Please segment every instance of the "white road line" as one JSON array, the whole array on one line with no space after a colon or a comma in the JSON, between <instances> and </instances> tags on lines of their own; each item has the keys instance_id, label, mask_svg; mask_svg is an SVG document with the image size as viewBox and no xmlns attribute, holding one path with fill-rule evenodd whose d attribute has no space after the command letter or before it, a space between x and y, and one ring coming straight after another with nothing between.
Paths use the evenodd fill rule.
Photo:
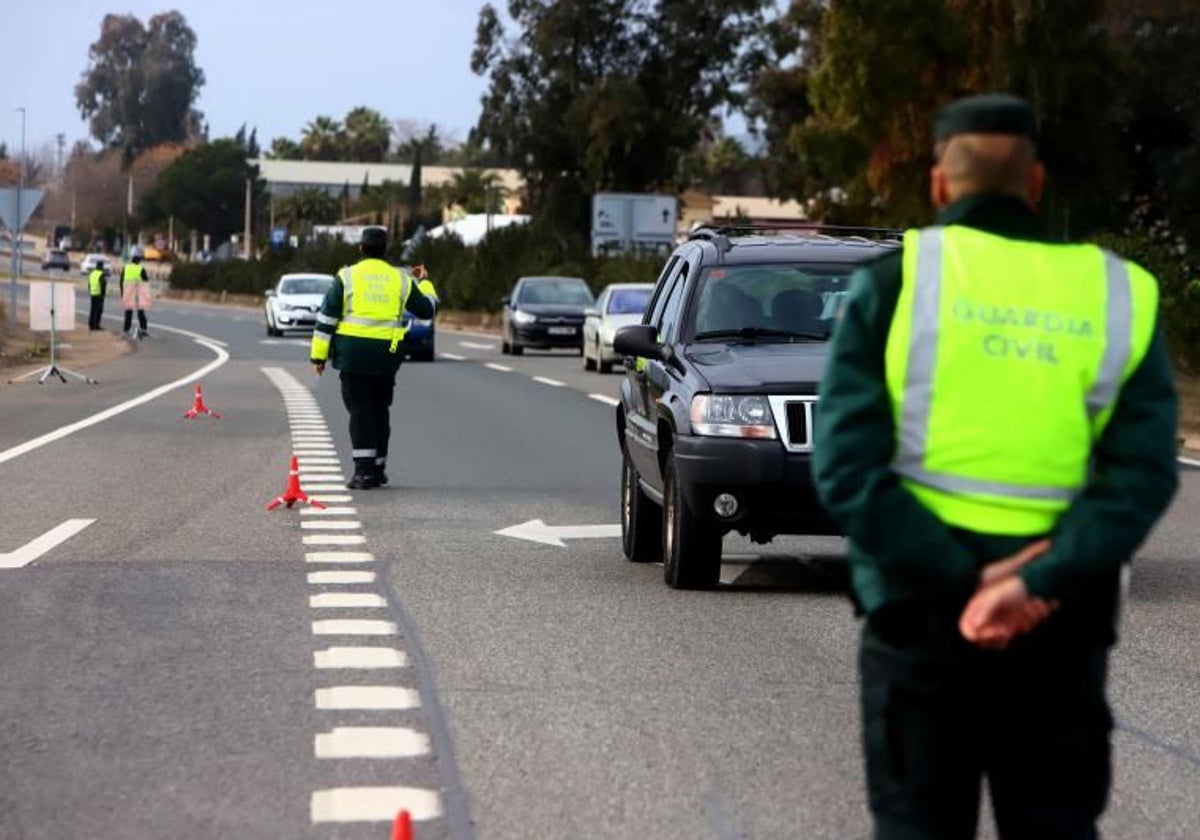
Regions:
<instances>
[{"instance_id":1,"label":"white road line","mask_svg":"<svg viewBox=\"0 0 1200 840\"><path fill-rule=\"evenodd\" d=\"M92 524L97 520L94 519L72 519L64 522L11 552L0 554L0 569L22 568Z\"/></svg>"},{"instance_id":2,"label":"white road line","mask_svg":"<svg viewBox=\"0 0 1200 840\"><path fill-rule=\"evenodd\" d=\"M338 507L317 508L301 508L301 515L326 516L349 515L357 515L357 509L352 507Z\"/></svg>"},{"instance_id":3,"label":"white road line","mask_svg":"<svg viewBox=\"0 0 1200 840\"><path fill-rule=\"evenodd\" d=\"M615 406L619 405L619 400L606 395L593 393L588 395L589 398L611 406Z\"/></svg>"},{"instance_id":4,"label":"white road line","mask_svg":"<svg viewBox=\"0 0 1200 840\"><path fill-rule=\"evenodd\" d=\"M393 648L359 646L357 647L332 647L322 651L314 651L314 667L318 669L344 669L367 670L404 668L408 666L408 657L404 652Z\"/></svg>"},{"instance_id":5,"label":"white road line","mask_svg":"<svg viewBox=\"0 0 1200 840\"><path fill-rule=\"evenodd\" d=\"M318 482L314 483L302 477L301 482L302 489L306 492L341 491L345 491L344 483L322 483ZM317 501L326 501L322 498L318 498Z\"/></svg>"},{"instance_id":6,"label":"white road line","mask_svg":"<svg viewBox=\"0 0 1200 840\"><path fill-rule=\"evenodd\" d=\"M484 367L495 371L504 372L513 372L511 367L495 363L485 363Z\"/></svg>"},{"instance_id":7,"label":"white road line","mask_svg":"<svg viewBox=\"0 0 1200 840\"><path fill-rule=\"evenodd\" d=\"M490 351L494 351L496 348L496 344L486 344L464 341L460 341L457 342L460 347L471 349Z\"/></svg>"},{"instance_id":8,"label":"white road line","mask_svg":"<svg viewBox=\"0 0 1200 840\"><path fill-rule=\"evenodd\" d=\"M335 457L307 455L298 455L298 462L301 466L310 465L308 466L327 465L336 465L340 464L340 460Z\"/></svg>"},{"instance_id":9,"label":"white road line","mask_svg":"<svg viewBox=\"0 0 1200 840\"><path fill-rule=\"evenodd\" d=\"M456 354L442 352L437 354L441 358L453 361L465 361L467 357Z\"/></svg>"},{"instance_id":10,"label":"white road line","mask_svg":"<svg viewBox=\"0 0 1200 840\"><path fill-rule=\"evenodd\" d=\"M387 603L383 597L377 594L368 592L327 592L311 595L309 601L310 608L318 609L327 608L379 608L386 607Z\"/></svg>"},{"instance_id":11,"label":"white road line","mask_svg":"<svg viewBox=\"0 0 1200 840\"><path fill-rule=\"evenodd\" d=\"M295 446L291 449L293 454L323 457L336 453L336 449L331 445L324 445L320 446Z\"/></svg>"},{"instance_id":12,"label":"white road line","mask_svg":"<svg viewBox=\"0 0 1200 840\"><path fill-rule=\"evenodd\" d=\"M305 562L319 564L323 563L340 564L357 564L374 562L375 556L369 552L353 551L318 551L305 553Z\"/></svg>"},{"instance_id":13,"label":"white road line","mask_svg":"<svg viewBox=\"0 0 1200 840\"><path fill-rule=\"evenodd\" d=\"M361 535L319 534L305 535L302 540L305 545L361 545L366 543L366 538Z\"/></svg>"},{"instance_id":14,"label":"white road line","mask_svg":"<svg viewBox=\"0 0 1200 840\"><path fill-rule=\"evenodd\" d=\"M318 571L307 573L307 583L315 585L336 585L359 584L369 584L374 582L377 576L371 571Z\"/></svg>"},{"instance_id":15,"label":"white road line","mask_svg":"<svg viewBox=\"0 0 1200 840\"><path fill-rule=\"evenodd\" d=\"M369 758L373 759L400 758L428 755L430 751L430 740L428 736L406 727L335 727L331 732L317 734L314 739L314 756L319 759Z\"/></svg>"},{"instance_id":16,"label":"white road line","mask_svg":"<svg viewBox=\"0 0 1200 840\"><path fill-rule=\"evenodd\" d=\"M361 522L350 520L351 521L333 520L305 520L300 523L301 529L308 530L357 530L361 528Z\"/></svg>"},{"instance_id":17,"label":"white road line","mask_svg":"<svg viewBox=\"0 0 1200 840\"><path fill-rule=\"evenodd\" d=\"M1200 460L1198 460L1180 456L1177 460L1181 463L1190 466L1196 467L1200 467Z\"/></svg>"},{"instance_id":18,"label":"white road line","mask_svg":"<svg viewBox=\"0 0 1200 840\"><path fill-rule=\"evenodd\" d=\"M343 710L400 710L418 708L420 704L418 692L412 689L394 686L366 686L353 685L316 689L315 694L315 704L317 709Z\"/></svg>"},{"instance_id":19,"label":"white road line","mask_svg":"<svg viewBox=\"0 0 1200 840\"><path fill-rule=\"evenodd\" d=\"M336 620L321 620L312 622L312 632L314 636L337 635L374 636L397 635L397 628L394 622L383 620L359 619L338 619Z\"/></svg>"},{"instance_id":20,"label":"white road line","mask_svg":"<svg viewBox=\"0 0 1200 840\"><path fill-rule=\"evenodd\" d=\"M400 810L407 810L412 820L418 822L434 819L442 815L442 809L439 795L434 791L409 787L349 787L314 791L310 803L310 815L312 823L333 822L392 822Z\"/></svg>"},{"instance_id":21,"label":"white road line","mask_svg":"<svg viewBox=\"0 0 1200 840\"><path fill-rule=\"evenodd\" d=\"M348 502L352 501L353 497L347 494L329 494L322 493L310 496L313 500L328 504L334 504Z\"/></svg>"},{"instance_id":22,"label":"white road line","mask_svg":"<svg viewBox=\"0 0 1200 840\"><path fill-rule=\"evenodd\" d=\"M487 333L477 332L466 329L461 329L449 327L438 327L439 331L443 332L450 335L459 336L468 336L481 339L494 341L500 338L496 333Z\"/></svg>"},{"instance_id":23,"label":"white road line","mask_svg":"<svg viewBox=\"0 0 1200 840\"><path fill-rule=\"evenodd\" d=\"M554 387L564 387L566 384L560 381L540 376L535 376L531 378L537 382Z\"/></svg>"},{"instance_id":24,"label":"white road line","mask_svg":"<svg viewBox=\"0 0 1200 840\"><path fill-rule=\"evenodd\" d=\"M81 420L0 452L0 464L109 419L153 400L180 387L193 384L209 373L219 368L229 360L229 355L221 342L159 325L159 329L181 332L195 338L196 342L217 355L215 360L186 376L151 390L139 396L116 405Z\"/></svg>"}]
</instances>

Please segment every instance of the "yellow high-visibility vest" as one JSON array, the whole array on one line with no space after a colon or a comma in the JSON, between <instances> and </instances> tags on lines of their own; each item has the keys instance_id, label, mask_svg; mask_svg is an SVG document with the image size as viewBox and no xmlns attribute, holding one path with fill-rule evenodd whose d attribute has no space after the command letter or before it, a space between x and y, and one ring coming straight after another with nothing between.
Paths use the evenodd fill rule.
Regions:
<instances>
[{"instance_id":1,"label":"yellow high-visibility vest","mask_svg":"<svg viewBox=\"0 0 1200 840\"><path fill-rule=\"evenodd\" d=\"M102 283L104 272L100 269L93 269L89 274L88 278L89 292L90 296L100 296L103 290Z\"/></svg>"},{"instance_id":2,"label":"yellow high-visibility vest","mask_svg":"<svg viewBox=\"0 0 1200 840\"><path fill-rule=\"evenodd\" d=\"M1122 385L1141 362L1151 342L1157 318L1158 290L1155 279L1140 267L1094 246L1014 240L961 225L910 231L904 237L902 287L888 337L884 365L897 430L893 468L910 491L946 524L982 533L1025 536L1047 533L1086 484L1092 448L1109 421Z\"/></svg>"},{"instance_id":3,"label":"yellow high-visibility vest","mask_svg":"<svg viewBox=\"0 0 1200 840\"><path fill-rule=\"evenodd\" d=\"M126 286L132 283L142 282L143 271L141 265L136 263L129 263L123 266L122 281Z\"/></svg>"}]
</instances>

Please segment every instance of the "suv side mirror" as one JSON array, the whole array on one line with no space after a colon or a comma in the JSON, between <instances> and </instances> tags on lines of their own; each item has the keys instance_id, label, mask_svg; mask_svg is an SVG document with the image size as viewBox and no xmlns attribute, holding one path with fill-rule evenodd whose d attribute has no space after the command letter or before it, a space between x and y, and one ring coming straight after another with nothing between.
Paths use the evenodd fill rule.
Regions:
<instances>
[{"instance_id":1,"label":"suv side mirror","mask_svg":"<svg viewBox=\"0 0 1200 840\"><path fill-rule=\"evenodd\" d=\"M265 296L269 298L274 296L275 294L275 290L273 289L269 289L265 291Z\"/></svg>"},{"instance_id":2,"label":"suv side mirror","mask_svg":"<svg viewBox=\"0 0 1200 840\"><path fill-rule=\"evenodd\" d=\"M651 325L631 325L619 329L614 338L613 346L615 351L627 357L640 357L664 360L663 346L658 342L657 328Z\"/></svg>"}]
</instances>

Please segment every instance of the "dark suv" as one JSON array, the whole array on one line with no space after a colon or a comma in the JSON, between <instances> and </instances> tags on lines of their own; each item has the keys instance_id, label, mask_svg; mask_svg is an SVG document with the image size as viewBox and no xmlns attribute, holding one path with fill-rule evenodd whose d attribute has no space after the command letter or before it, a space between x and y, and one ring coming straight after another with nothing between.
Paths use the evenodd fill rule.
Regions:
<instances>
[{"instance_id":1,"label":"dark suv","mask_svg":"<svg viewBox=\"0 0 1200 840\"><path fill-rule=\"evenodd\" d=\"M666 583L677 588L708 588L718 584L723 535L733 530L765 543L778 534L840 534L817 500L810 470L813 424L829 339L855 266L899 246L891 231L871 231L877 238L821 233L732 235L722 230L702 229L675 250L659 277L641 325L622 328L616 335L614 348L628 358L615 422L623 457L621 518L624 554L632 561L663 560Z\"/></svg>"}]
</instances>

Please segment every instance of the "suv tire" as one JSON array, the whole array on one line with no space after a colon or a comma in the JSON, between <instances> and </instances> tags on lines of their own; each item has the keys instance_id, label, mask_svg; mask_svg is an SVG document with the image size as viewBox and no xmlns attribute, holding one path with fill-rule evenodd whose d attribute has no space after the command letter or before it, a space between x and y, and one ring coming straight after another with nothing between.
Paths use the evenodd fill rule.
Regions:
<instances>
[{"instance_id":1,"label":"suv tire","mask_svg":"<svg viewBox=\"0 0 1200 840\"><path fill-rule=\"evenodd\" d=\"M658 561L662 556L662 514L660 509L640 488L636 470L627 451L623 445L623 458L621 492L621 531L623 552L629 561L641 563Z\"/></svg>"},{"instance_id":2,"label":"suv tire","mask_svg":"<svg viewBox=\"0 0 1200 840\"><path fill-rule=\"evenodd\" d=\"M719 583L722 545L722 535L712 524L695 515L686 505L679 484L678 473L673 454L667 454L664 474L663 541L664 581L675 589L712 589Z\"/></svg>"}]
</instances>

